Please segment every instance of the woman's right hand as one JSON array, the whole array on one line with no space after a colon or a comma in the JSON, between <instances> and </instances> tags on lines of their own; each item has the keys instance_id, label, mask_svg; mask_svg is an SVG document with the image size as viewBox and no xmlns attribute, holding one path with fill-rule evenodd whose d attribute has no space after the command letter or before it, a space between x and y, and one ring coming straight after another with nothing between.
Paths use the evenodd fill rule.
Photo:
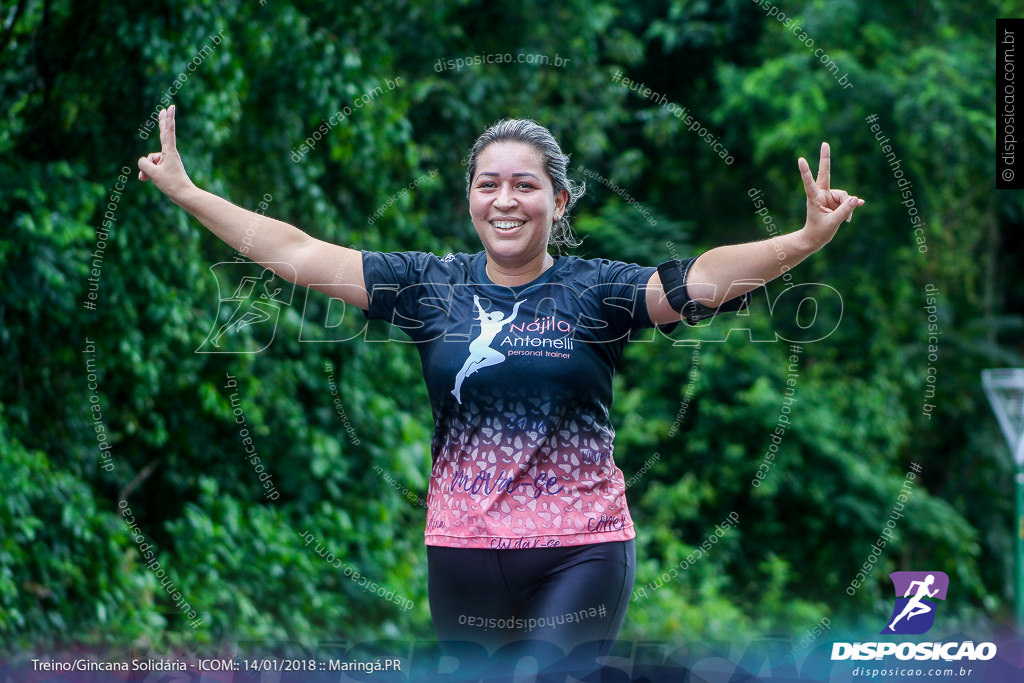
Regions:
<instances>
[{"instance_id":1,"label":"woman's right hand","mask_svg":"<svg viewBox=\"0 0 1024 683\"><path fill-rule=\"evenodd\" d=\"M159 117L161 151L152 153L138 159L140 181L152 180L158 189L173 200L183 192L194 187L184 168L176 147L175 126L175 104L159 112Z\"/></svg>"},{"instance_id":2,"label":"woman's right hand","mask_svg":"<svg viewBox=\"0 0 1024 683\"><path fill-rule=\"evenodd\" d=\"M161 151L138 159L140 181L152 180L161 191L223 241L244 256L270 269L283 279L305 287L310 287L365 310L369 304L363 272L362 251L329 243L312 237L294 226L262 214L246 210L220 197L197 188L187 176L176 148L175 129L175 105L159 113Z\"/></svg>"}]
</instances>

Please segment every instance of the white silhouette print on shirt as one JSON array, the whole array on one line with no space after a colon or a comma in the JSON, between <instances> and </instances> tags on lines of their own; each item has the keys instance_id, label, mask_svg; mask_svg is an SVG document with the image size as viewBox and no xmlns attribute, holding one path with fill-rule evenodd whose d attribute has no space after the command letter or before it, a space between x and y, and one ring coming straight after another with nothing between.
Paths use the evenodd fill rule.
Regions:
<instances>
[{"instance_id":1,"label":"white silhouette print on shirt","mask_svg":"<svg viewBox=\"0 0 1024 683\"><path fill-rule=\"evenodd\" d=\"M474 295L474 303L478 312L477 319L480 323L481 330L479 336L469 343L469 356L456 377L455 384L452 393L461 405L461 387L464 380L471 375L484 368L498 364L506 360L506 356L490 346L496 335L516 318L519 308L525 301L516 301L511 313L507 317L499 311L486 312L481 305L478 296Z\"/></svg>"}]
</instances>

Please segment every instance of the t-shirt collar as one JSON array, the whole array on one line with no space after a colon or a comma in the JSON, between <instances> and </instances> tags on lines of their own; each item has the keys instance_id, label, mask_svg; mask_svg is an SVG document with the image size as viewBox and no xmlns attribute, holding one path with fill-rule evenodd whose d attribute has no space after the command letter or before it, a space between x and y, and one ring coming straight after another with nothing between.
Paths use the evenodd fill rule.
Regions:
<instances>
[{"instance_id":1,"label":"t-shirt collar","mask_svg":"<svg viewBox=\"0 0 1024 683\"><path fill-rule=\"evenodd\" d=\"M494 284L486 272L486 252L482 251L474 255L473 272L473 277L475 284L483 285L485 289L492 289L502 291L510 291L517 294L533 287L550 282L566 265L569 259L557 254L551 255L554 261L551 267L546 270L533 280L525 284L512 287Z\"/></svg>"}]
</instances>

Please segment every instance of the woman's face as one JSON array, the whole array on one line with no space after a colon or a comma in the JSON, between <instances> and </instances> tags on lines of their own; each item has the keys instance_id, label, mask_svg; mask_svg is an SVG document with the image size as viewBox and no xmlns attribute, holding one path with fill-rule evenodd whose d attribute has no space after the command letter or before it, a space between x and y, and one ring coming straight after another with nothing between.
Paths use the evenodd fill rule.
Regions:
<instances>
[{"instance_id":1,"label":"woman's face","mask_svg":"<svg viewBox=\"0 0 1024 683\"><path fill-rule=\"evenodd\" d=\"M478 156L476 173L470 188L470 213L475 228L489 257L526 262L546 252L550 232L553 222L563 214L568 195L563 191L556 197L540 152L528 144L513 142L500 142L489 145Z\"/></svg>"}]
</instances>

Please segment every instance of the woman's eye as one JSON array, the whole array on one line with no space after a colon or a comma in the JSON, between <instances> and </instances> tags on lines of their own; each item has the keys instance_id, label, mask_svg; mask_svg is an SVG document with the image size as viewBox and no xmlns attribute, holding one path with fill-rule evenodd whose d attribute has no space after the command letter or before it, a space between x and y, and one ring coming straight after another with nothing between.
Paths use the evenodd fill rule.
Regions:
<instances>
[{"instance_id":1,"label":"woman's eye","mask_svg":"<svg viewBox=\"0 0 1024 683\"><path fill-rule=\"evenodd\" d=\"M522 181L513 186L519 190L532 190L538 188L535 184L528 181ZM493 181L480 181L477 186L478 189L494 189L499 185Z\"/></svg>"}]
</instances>

